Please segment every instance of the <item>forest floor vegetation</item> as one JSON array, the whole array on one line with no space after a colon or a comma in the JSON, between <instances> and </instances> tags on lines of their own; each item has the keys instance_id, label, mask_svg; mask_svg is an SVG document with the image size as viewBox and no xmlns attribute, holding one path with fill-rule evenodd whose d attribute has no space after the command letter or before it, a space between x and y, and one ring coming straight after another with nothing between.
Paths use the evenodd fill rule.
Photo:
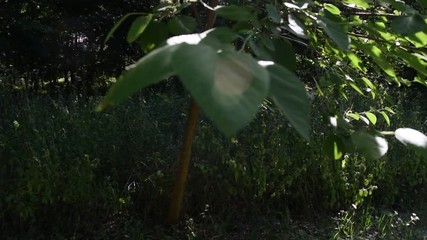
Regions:
<instances>
[{"instance_id":1,"label":"forest floor vegetation","mask_svg":"<svg viewBox=\"0 0 427 240\"><path fill-rule=\"evenodd\" d=\"M138 95L116 108L100 113L94 111L100 98L82 98L77 95L34 95L17 91L2 91L0 97L0 239L272 239L427 239L427 161L398 146L392 148L386 157L373 161L351 155L345 162L324 158L322 151L322 134L317 134L309 144L301 139L274 107L267 104L250 125L230 140L222 136L206 118L201 117L193 149L194 153L185 198L184 216L180 224L171 227L164 224L170 191L175 177L176 161L185 123L189 96L165 93ZM402 126L419 123L418 128L425 131L427 127L421 120L425 118L427 112L409 110L413 117L405 122L404 118L396 118ZM314 122L314 132L321 133L329 129ZM401 115L405 114L405 100L401 100Z\"/></svg>"}]
</instances>

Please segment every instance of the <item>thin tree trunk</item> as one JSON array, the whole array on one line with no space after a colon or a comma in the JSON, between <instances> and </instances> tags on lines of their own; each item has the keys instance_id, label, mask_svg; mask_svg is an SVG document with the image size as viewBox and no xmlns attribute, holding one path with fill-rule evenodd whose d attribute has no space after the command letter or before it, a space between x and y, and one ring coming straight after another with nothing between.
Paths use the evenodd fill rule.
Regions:
<instances>
[{"instance_id":1,"label":"thin tree trunk","mask_svg":"<svg viewBox=\"0 0 427 240\"><path fill-rule=\"evenodd\" d=\"M179 163L177 177L171 198L168 218L167 221L170 224L174 224L178 223L180 216L184 194L185 187L191 158L192 145L196 130L197 126L197 122L199 113L199 108L193 98L190 105L189 114L188 119L181 151L179 159Z\"/></svg>"},{"instance_id":2,"label":"thin tree trunk","mask_svg":"<svg viewBox=\"0 0 427 240\"><path fill-rule=\"evenodd\" d=\"M167 221L167 223L172 224L178 223L180 218L184 196L184 192L189 169L190 164L191 156L192 145L196 130L198 117L200 110L193 98L191 101L188 120L184 135L184 139L180 155L179 162L177 177L170 201L170 206ZM207 18L207 22L204 30L212 28L214 24L215 20L215 12L210 11ZM217 6L219 0L212 0L210 3L211 7ZM194 14L198 15L198 14L195 8Z\"/></svg>"}]
</instances>

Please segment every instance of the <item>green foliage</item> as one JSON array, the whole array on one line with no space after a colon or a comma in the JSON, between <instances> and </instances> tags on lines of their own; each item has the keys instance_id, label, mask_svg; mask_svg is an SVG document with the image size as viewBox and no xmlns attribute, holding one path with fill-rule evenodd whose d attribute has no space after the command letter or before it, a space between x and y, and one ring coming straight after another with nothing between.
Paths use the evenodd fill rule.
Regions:
<instances>
[{"instance_id":1,"label":"green foliage","mask_svg":"<svg viewBox=\"0 0 427 240\"><path fill-rule=\"evenodd\" d=\"M228 135L234 134L251 120L268 92L268 72L260 66L251 58L245 54L234 52L225 52L217 55L214 50L207 47L207 50L200 49L202 45L191 47L191 52L181 47L181 56L177 54L175 59L178 75L186 88L191 92L193 96L200 106L213 122L217 124L218 128ZM205 60L208 64L194 69L190 67L198 64L195 62L186 62L181 60L193 57L196 55L201 55L195 59L198 62Z\"/></svg>"},{"instance_id":2,"label":"green foliage","mask_svg":"<svg viewBox=\"0 0 427 240\"><path fill-rule=\"evenodd\" d=\"M0 154L2 161L0 168L1 189L0 193L2 209L0 213L1 225L1 237L14 236L52 238L55 233L67 237L85 238L96 235L99 230L105 228L104 223L110 220L126 207L140 207L131 196L136 197L140 186L148 196L154 192L159 193L167 185L162 173L168 169L153 167L165 164L165 156L177 153L165 151L176 144L171 136L173 127L160 118L155 118L162 112L151 112L149 107L144 108L144 115L139 115L143 101L137 101L131 106L101 115L93 112L96 100L85 101L77 98L53 100L47 96L30 98L10 95L1 97L2 103L8 103L1 109L3 118L0 127ZM170 126L169 131L159 134L157 121L161 121L161 126ZM183 123L176 106L167 113L177 112L176 124ZM120 117L131 114L135 117L122 120ZM109 127L112 131L104 131L104 127ZM150 148L153 144L160 149ZM142 124L147 128L138 128ZM187 100L179 99L176 103ZM143 150L139 145L146 146Z\"/></svg>"},{"instance_id":3,"label":"green foliage","mask_svg":"<svg viewBox=\"0 0 427 240\"><path fill-rule=\"evenodd\" d=\"M368 158L373 158L375 159L384 156L388 149L388 145L387 141L383 138L376 136L371 135L371 134L360 131L353 133L351 136L352 141L359 153L367 157Z\"/></svg>"},{"instance_id":4,"label":"green foliage","mask_svg":"<svg viewBox=\"0 0 427 240\"><path fill-rule=\"evenodd\" d=\"M127 37L127 41L130 43L131 43L138 39L138 37L142 34L149 24L152 18L152 16L153 15L149 14L146 16L141 16L135 19L131 26L130 27Z\"/></svg>"},{"instance_id":5,"label":"green foliage","mask_svg":"<svg viewBox=\"0 0 427 240\"><path fill-rule=\"evenodd\" d=\"M310 128L306 126L310 126L309 117L309 109L305 106L309 105L307 94L303 85L294 74L285 68L278 65L273 65L267 67L271 77L271 94L276 103L283 111L285 115L290 122L301 135L307 140L310 138Z\"/></svg>"},{"instance_id":6,"label":"green foliage","mask_svg":"<svg viewBox=\"0 0 427 240\"><path fill-rule=\"evenodd\" d=\"M256 14L254 13L254 9L249 8L251 7L245 6L229 5L227 6L220 6L215 8L215 11L217 15L233 21L247 21L256 20L257 18Z\"/></svg>"},{"instance_id":7,"label":"green foliage","mask_svg":"<svg viewBox=\"0 0 427 240\"><path fill-rule=\"evenodd\" d=\"M412 14L414 15L404 16L398 17L392 21L391 26L392 29L396 32L403 35L412 35L424 30L426 30L425 21L421 15L417 14Z\"/></svg>"},{"instance_id":8,"label":"green foliage","mask_svg":"<svg viewBox=\"0 0 427 240\"><path fill-rule=\"evenodd\" d=\"M177 46L169 46L155 50L146 57L142 59L129 68L129 69L122 79L109 90L108 97L105 98L103 103L98 108L99 111L106 107L120 102L126 100L128 96L138 91L138 89L143 88L158 82L172 75L173 71L170 65L172 60L171 58L172 53L176 50ZM149 74L150 78L146 78L146 74ZM140 79L146 80L144 82Z\"/></svg>"},{"instance_id":9,"label":"green foliage","mask_svg":"<svg viewBox=\"0 0 427 240\"><path fill-rule=\"evenodd\" d=\"M166 40L167 45L158 48L160 52L176 47L177 51L170 52L172 63L167 57L164 62L158 64L168 70L165 75L153 72L151 65L147 67L140 67L140 78L144 83L134 84L126 79L130 74L125 73L118 85L126 86L128 90L123 92L122 98L140 89L158 81L160 77L166 78L177 74L184 85L210 119L227 135L232 135L249 123L267 92L261 88L241 87L241 94L230 94L220 93L216 87L220 85L236 92L237 86L251 86L257 84L268 88L276 101L292 124L304 138L308 139L310 131L307 98L300 90L306 90L294 76L290 75L287 70L295 71L296 58L295 45L279 39L283 37L297 43L299 41L280 29L286 29L305 40L304 44L310 45L318 49L323 55L318 64L326 69L332 64L350 60L352 64L350 68L339 68L335 66L325 72L337 84L329 85L340 91L343 96L348 96L342 89L348 85L361 95L365 95L362 89L368 88L373 99L381 95L374 83L368 78L366 65L375 68L372 63L362 64L362 58L369 58L397 84L410 83L394 69L401 63L390 61L391 58L401 59L424 77L425 64L421 57L423 53L418 51L407 52L411 43L409 39L424 30L426 24L421 14L411 7L401 3L393 3L392 7L409 15L400 17L388 13L390 6L384 5L379 8L385 14L374 22L367 18L368 25L362 23L360 16L366 15L370 16L368 12L354 13L343 3L332 4L306 3L299 5L286 3L282 6L275 4L266 4L263 10L268 15L267 19L260 17L260 10L251 4L218 6L213 9L203 4L209 11L214 10L217 15L226 19L238 22L235 26L226 26L221 28L222 34L214 34L216 29L199 34L192 34L196 29L197 24L195 19L181 13L168 20L169 33L177 35ZM368 138L360 139L358 127L352 127L346 134L351 134L357 150L369 157L377 158L384 155L386 151L368 150L370 144L360 146ZM235 60L222 64L221 55L245 56L232 51L233 48L253 53L255 57L245 57L244 63L255 71L251 73L233 65ZM378 120L375 111L365 111L363 115L355 114L348 115L375 126ZM278 64L285 67L278 72L279 67L269 67L269 76L258 66L253 63L258 60L272 61L272 63L257 62L262 65ZM344 3L368 9L374 6L373 1L348 1ZM110 91L100 109L117 102L108 102L118 91ZM390 126L390 118L383 110L378 112ZM230 84L216 84L227 78L234 79ZM281 12L288 13L288 21L282 21ZM391 26L387 28L388 16L392 17ZM413 81L423 82L423 78L417 77ZM357 74L360 70L365 74L362 78ZM164 13L153 11L153 15L160 15ZM187 7L178 3L178 9ZM138 65L145 65L144 61L140 60ZM297 55L302 59L310 56ZM330 44L328 39L332 40L335 44ZM380 48L379 42L385 42ZM292 96L288 92L298 93ZM294 85L299 90L294 92ZM151 58L152 53L145 58ZM404 40L403 35L409 37ZM324 34L317 30L322 29ZM192 59L198 55L197 60Z\"/></svg>"},{"instance_id":10,"label":"green foliage","mask_svg":"<svg viewBox=\"0 0 427 240\"><path fill-rule=\"evenodd\" d=\"M183 16L178 16L169 20L168 24L167 24L169 32L175 35L186 34L193 33L196 28L197 24L194 18L188 16L182 15Z\"/></svg>"},{"instance_id":11,"label":"green foliage","mask_svg":"<svg viewBox=\"0 0 427 240\"><path fill-rule=\"evenodd\" d=\"M37 2L36 6L10 1L5 3L10 9L0 30L4 54L0 56L0 69L15 68L1 76L0 84L17 89L54 84L60 77L74 85L73 72L83 71L89 77L111 69L99 66L101 59L118 59L122 67L137 56L135 44L146 54L127 69L109 91L99 106L103 113L92 112L98 99L62 99L53 101L48 97L6 96L2 90L0 130L0 174L1 234L8 236L29 229L22 238L37 236L50 239L57 233L69 238L89 238L101 231L108 238L172 238L167 230L158 227L170 188L173 169L185 114L182 107L188 101L179 84L196 100L208 118L202 118L194 146L194 160L186 199L190 216L178 232L178 237L196 238L201 221L225 237L230 233L229 218L239 216L244 219L274 210L282 213L281 221L296 215L343 210L337 220L337 238L371 237L371 230L381 237L413 238L414 234L389 235L405 230L404 226L393 231L389 226L417 222L369 210L371 206L404 207L414 203L413 192L423 192L427 182L425 132L426 47L427 41L424 2L346 0L329 3L307 1L296 3L278 1L256 2L222 1L224 5L212 9L201 3L164 3L155 9L153 3L140 3L142 13L131 13L118 20L106 37L103 47L100 41L107 20L84 25L84 31L74 27L62 16L82 16L84 10L64 11L46 1ZM152 91L169 85L177 76L179 88L165 94L152 95ZM203 24L213 10L217 15L214 29L204 29ZM143 97L137 95L128 103L111 110L105 108L118 104L144 88ZM96 5L96 16L117 19ZM252 230L253 238L269 239L272 235ZM53 42L65 48L43 55ZM115 47L127 37L132 47ZM45 22L56 22L59 27L51 30ZM200 238L213 238L219 235L206 233ZM107 55L105 50L115 49L117 54ZM312 140L308 143L299 138L297 134ZM80 66L75 59L86 62ZM165 85L154 85L164 80Z\"/></svg>"},{"instance_id":12,"label":"green foliage","mask_svg":"<svg viewBox=\"0 0 427 240\"><path fill-rule=\"evenodd\" d=\"M186 198L188 215L193 217L192 223L183 223L172 230L162 228L164 209L171 186L179 141L186 116L184 112L190 99L169 92L153 94L151 89L133 98L125 105L100 113L92 112L98 99L31 97L23 95L9 95L2 91L2 118L0 126L0 154L4 163L0 168L1 187L2 203L1 219L12 219L7 221L1 221L2 233L11 236L44 236L51 239L53 235L83 239L91 236L102 238L120 238L126 235L156 238L196 236L209 238L213 236L247 236L248 227L259 226L249 233L262 238L280 236L301 236L293 222L299 216L311 217L313 212L320 214L347 210L356 236L361 236L357 229L368 229L366 221L371 218L371 231L379 226L389 233L409 234L410 227L391 228L387 222L398 221L397 217L390 221L386 214L383 220L374 220L375 216L382 217L382 212L363 212L365 206L391 207L404 203L415 204L414 191L422 191L427 181L426 160L405 149L402 144L390 148L387 156L377 159L367 159L354 154L346 154L334 160L323 155L322 147L326 137L333 130L317 120L312 120L313 132L325 134L313 135L310 144L302 140L274 104L266 101L252 123L233 138L226 138L205 118L201 119L194 149L194 159ZM418 97L400 95L400 99L407 102L394 108L396 125L412 125L423 130L423 125L413 125L425 113L410 104ZM325 102L317 101L311 110L314 115L319 114L326 106ZM325 238L331 238L334 233L333 228L326 231ZM355 203L359 210L352 213L349 209ZM330 214L322 218L329 223ZM349 226L340 223L344 229Z\"/></svg>"},{"instance_id":13,"label":"green foliage","mask_svg":"<svg viewBox=\"0 0 427 240\"><path fill-rule=\"evenodd\" d=\"M329 10L324 13L329 13L324 16L319 16L319 24L330 38L336 43L338 47L345 51L349 49L350 42L350 38L348 37L346 27L344 23L339 19L330 19L335 17L330 15Z\"/></svg>"}]
</instances>

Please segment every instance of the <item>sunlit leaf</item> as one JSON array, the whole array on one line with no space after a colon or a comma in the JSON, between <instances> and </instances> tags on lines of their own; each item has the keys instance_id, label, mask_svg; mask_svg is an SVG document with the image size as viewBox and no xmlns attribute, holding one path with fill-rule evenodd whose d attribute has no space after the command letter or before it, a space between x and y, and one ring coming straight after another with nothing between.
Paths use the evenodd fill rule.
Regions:
<instances>
[{"instance_id":1,"label":"sunlit leaf","mask_svg":"<svg viewBox=\"0 0 427 240\"><path fill-rule=\"evenodd\" d=\"M375 85L368 79L364 77L361 78L362 81L370 92L372 96L373 99L375 99L376 95L378 92L378 91Z\"/></svg>"},{"instance_id":2,"label":"sunlit leaf","mask_svg":"<svg viewBox=\"0 0 427 240\"><path fill-rule=\"evenodd\" d=\"M425 76L427 76L427 62L426 62L414 55L400 48L397 48L395 51L397 56L403 59L407 64L415 69L420 73Z\"/></svg>"},{"instance_id":3,"label":"sunlit leaf","mask_svg":"<svg viewBox=\"0 0 427 240\"><path fill-rule=\"evenodd\" d=\"M274 64L267 66L267 68L270 75L271 85L270 92L273 98L276 103L284 113L286 117L295 129L307 140L309 139L310 127L310 119L309 114L310 110L308 98L303 83L298 79L294 73L279 65Z\"/></svg>"},{"instance_id":4,"label":"sunlit leaf","mask_svg":"<svg viewBox=\"0 0 427 240\"><path fill-rule=\"evenodd\" d=\"M369 88L376 91L376 86L368 79L364 77L361 78L362 80L368 88Z\"/></svg>"},{"instance_id":5,"label":"sunlit leaf","mask_svg":"<svg viewBox=\"0 0 427 240\"><path fill-rule=\"evenodd\" d=\"M341 12L339 8L334 5L329 3L327 3L323 4L323 5L327 11L328 11L332 14L336 15L340 15Z\"/></svg>"},{"instance_id":6,"label":"sunlit leaf","mask_svg":"<svg viewBox=\"0 0 427 240\"><path fill-rule=\"evenodd\" d=\"M144 31L146 29L152 18L152 14L149 14L145 16L141 16L135 19L130 28L127 35L127 41L130 43L134 42Z\"/></svg>"},{"instance_id":7,"label":"sunlit leaf","mask_svg":"<svg viewBox=\"0 0 427 240\"><path fill-rule=\"evenodd\" d=\"M357 55L352 52L347 52L347 57L350 59L352 66L361 71L365 72L366 70L366 69L362 67L362 61Z\"/></svg>"},{"instance_id":8,"label":"sunlit leaf","mask_svg":"<svg viewBox=\"0 0 427 240\"><path fill-rule=\"evenodd\" d=\"M396 77L396 74L393 68L390 63L385 57L381 49L376 46L373 44L365 44L357 43L355 40L353 44L357 47L357 48L362 50L371 57L378 66L386 73L390 76L392 77Z\"/></svg>"},{"instance_id":9,"label":"sunlit leaf","mask_svg":"<svg viewBox=\"0 0 427 240\"><path fill-rule=\"evenodd\" d=\"M374 21L368 21L368 24L364 24L360 26L365 30L371 35L376 36L382 38L387 41L392 42L394 42L396 38L396 35L390 32L386 26L386 23L381 21L377 21L373 22Z\"/></svg>"},{"instance_id":10,"label":"sunlit leaf","mask_svg":"<svg viewBox=\"0 0 427 240\"><path fill-rule=\"evenodd\" d=\"M369 8L371 6L369 5L373 3L373 1L371 0L344 0L344 4L345 3L351 6L359 7L365 9Z\"/></svg>"},{"instance_id":11,"label":"sunlit leaf","mask_svg":"<svg viewBox=\"0 0 427 240\"><path fill-rule=\"evenodd\" d=\"M117 105L119 103L125 100L130 96L139 90L174 75L174 72L171 64L172 62L171 58L174 52L180 45L174 46L167 46L154 50L134 64L128 67L127 70L109 90L107 94L96 110L102 110L109 106Z\"/></svg>"},{"instance_id":12,"label":"sunlit leaf","mask_svg":"<svg viewBox=\"0 0 427 240\"><path fill-rule=\"evenodd\" d=\"M412 35L407 36L406 39L407 39L412 43L414 44L416 48L418 48L425 47L427 44L427 30L425 30L416 33Z\"/></svg>"},{"instance_id":13,"label":"sunlit leaf","mask_svg":"<svg viewBox=\"0 0 427 240\"><path fill-rule=\"evenodd\" d=\"M390 119L385 111L381 111L380 113L383 117L387 124L388 125L390 126Z\"/></svg>"},{"instance_id":14,"label":"sunlit leaf","mask_svg":"<svg viewBox=\"0 0 427 240\"><path fill-rule=\"evenodd\" d=\"M385 155L388 150L388 145L387 141L383 138L378 136L375 136L365 132L361 131L355 131L351 136L351 138L358 152L364 156L371 159L376 159L381 157Z\"/></svg>"},{"instance_id":15,"label":"sunlit leaf","mask_svg":"<svg viewBox=\"0 0 427 240\"><path fill-rule=\"evenodd\" d=\"M393 114L396 114L395 110L394 112L390 107L385 107L384 109L389 112Z\"/></svg>"},{"instance_id":16,"label":"sunlit leaf","mask_svg":"<svg viewBox=\"0 0 427 240\"><path fill-rule=\"evenodd\" d=\"M366 117L367 117L372 124L375 125L377 121L377 119L376 115L370 112L365 112Z\"/></svg>"},{"instance_id":17,"label":"sunlit leaf","mask_svg":"<svg viewBox=\"0 0 427 240\"><path fill-rule=\"evenodd\" d=\"M423 78L419 76L417 76L414 78L414 82L416 82L421 84L426 87L427 87L427 79L425 77Z\"/></svg>"},{"instance_id":18,"label":"sunlit leaf","mask_svg":"<svg viewBox=\"0 0 427 240\"><path fill-rule=\"evenodd\" d=\"M360 114L358 113L347 113L347 116L353 118L355 120L359 120L360 118Z\"/></svg>"},{"instance_id":19,"label":"sunlit leaf","mask_svg":"<svg viewBox=\"0 0 427 240\"><path fill-rule=\"evenodd\" d=\"M224 52L218 53L212 48L204 44L192 45L185 44L176 51L173 57L174 67L183 84L189 91L203 111L224 134L229 136L234 134L250 122L268 92L269 82L268 72L263 68L251 57L245 54L236 52Z\"/></svg>"}]
</instances>

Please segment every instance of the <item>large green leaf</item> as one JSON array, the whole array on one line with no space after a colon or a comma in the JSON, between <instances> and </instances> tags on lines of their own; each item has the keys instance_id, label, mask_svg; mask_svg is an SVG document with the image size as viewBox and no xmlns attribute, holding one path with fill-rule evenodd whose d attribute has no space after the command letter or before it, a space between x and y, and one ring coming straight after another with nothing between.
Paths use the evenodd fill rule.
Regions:
<instances>
[{"instance_id":1,"label":"large green leaf","mask_svg":"<svg viewBox=\"0 0 427 240\"><path fill-rule=\"evenodd\" d=\"M296 69L296 58L294 50L291 43L287 40L283 39L273 39L272 41L273 45L273 49L270 54L271 55L274 62L283 66L290 70L295 71Z\"/></svg>"},{"instance_id":2,"label":"large green leaf","mask_svg":"<svg viewBox=\"0 0 427 240\"><path fill-rule=\"evenodd\" d=\"M109 90L106 96L98 107L97 110L102 110L109 106L115 105L127 99L131 95L143 88L158 82L173 75L174 73L171 62L173 53L181 45L177 45L173 46L166 46L153 51L134 64L128 67L127 70Z\"/></svg>"},{"instance_id":3,"label":"large green leaf","mask_svg":"<svg viewBox=\"0 0 427 240\"><path fill-rule=\"evenodd\" d=\"M269 76L267 71L263 68L250 56L239 52L224 52L218 53L212 48L204 44L192 45L183 44L181 48L176 51L173 57L174 67L183 84L189 91L203 111L225 135L230 136L234 134L250 122L268 92L269 82Z\"/></svg>"},{"instance_id":4,"label":"large green leaf","mask_svg":"<svg viewBox=\"0 0 427 240\"><path fill-rule=\"evenodd\" d=\"M374 159L380 158L381 157L385 155L385 154L388 150L388 145L387 141L383 138L378 136L375 136L365 132L361 131L355 131L351 136L352 141L356 148L358 152L367 158Z\"/></svg>"},{"instance_id":5,"label":"large green leaf","mask_svg":"<svg viewBox=\"0 0 427 240\"><path fill-rule=\"evenodd\" d=\"M200 43L208 45L216 49L221 50L219 49L224 49L225 46L230 46L232 42L233 42L239 37L238 34L231 30L230 28L226 27L218 27L220 28L216 28L208 30L206 36Z\"/></svg>"},{"instance_id":6,"label":"large green leaf","mask_svg":"<svg viewBox=\"0 0 427 240\"><path fill-rule=\"evenodd\" d=\"M149 14L145 16L141 16L135 19L130 28L127 35L127 41L130 43L134 42L144 31L150 22L152 18L152 14Z\"/></svg>"},{"instance_id":7,"label":"large green leaf","mask_svg":"<svg viewBox=\"0 0 427 240\"><path fill-rule=\"evenodd\" d=\"M224 18L235 21L247 21L254 20L256 19L256 15L251 8L244 6L229 5L227 6L219 6L215 8L215 10L216 14Z\"/></svg>"},{"instance_id":8,"label":"large green leaf","mask_svg":"<svg viewBox=\"0 0 427 240\"><path fill-rule=\"evenodd\" d=\"M174 17L169 20L168 25L169 32L176 35L186 34L193 33L197 27L197 23L195 19L189 16L184 15L180 15L175 17Z\"/></svg>"},{"instance_id":9,"label":"large green leaf","mask_svg":"<svg viewBox=\"0 0 427 240\"><path fill-rule=\"evenodd\" d=\"M346 25L341 21L338 21L332 18L323 16L319 16L318 19L318 23L330 38L336 43L338 47L345 51L349 50L350 39L347 33Z\"/></svg>"},{"instance_id":10,"label":"large green leaf","mask_svg":"<svg viewBox=\"0 0 427 240\"><path fill-rule=\"evenodd\" d=\"M307 140L310 138L310 119L309 114L310 110L307 94L304 85L296 76L296 75L287 69L276 64L266 66L270 75L271 85L270 92L273 98L276 103L284 113L286 117L295 129Z\"/></svg>"},{"instance_id":11,"label":"large green leaf","mask_svg":"<svg viewBox=\"0 0 427 240\"><path fill-rule=\"evenodd\" d=\"M144 52L147 53L160 45L164 42L165 42L169 35L169 34L166 23L160 22L151 21L150 23L145 30L140 36L141 42L141 47Z\"/></svg>"},{"instance_id":12,"label":"large green leaf","mask_svg":"<svg viewBox=\"0 0 427 240\"><path fill-rule=\"evenodd\" d=\"M427 29L427 25L423 18L423 17L418 14L414 14L414 15L405 16L401 16L394 19L391 24L391 28L397 33L404 35L411 35L416 33L420 31L423 31Z\"/></svg>"}]
</instances>

